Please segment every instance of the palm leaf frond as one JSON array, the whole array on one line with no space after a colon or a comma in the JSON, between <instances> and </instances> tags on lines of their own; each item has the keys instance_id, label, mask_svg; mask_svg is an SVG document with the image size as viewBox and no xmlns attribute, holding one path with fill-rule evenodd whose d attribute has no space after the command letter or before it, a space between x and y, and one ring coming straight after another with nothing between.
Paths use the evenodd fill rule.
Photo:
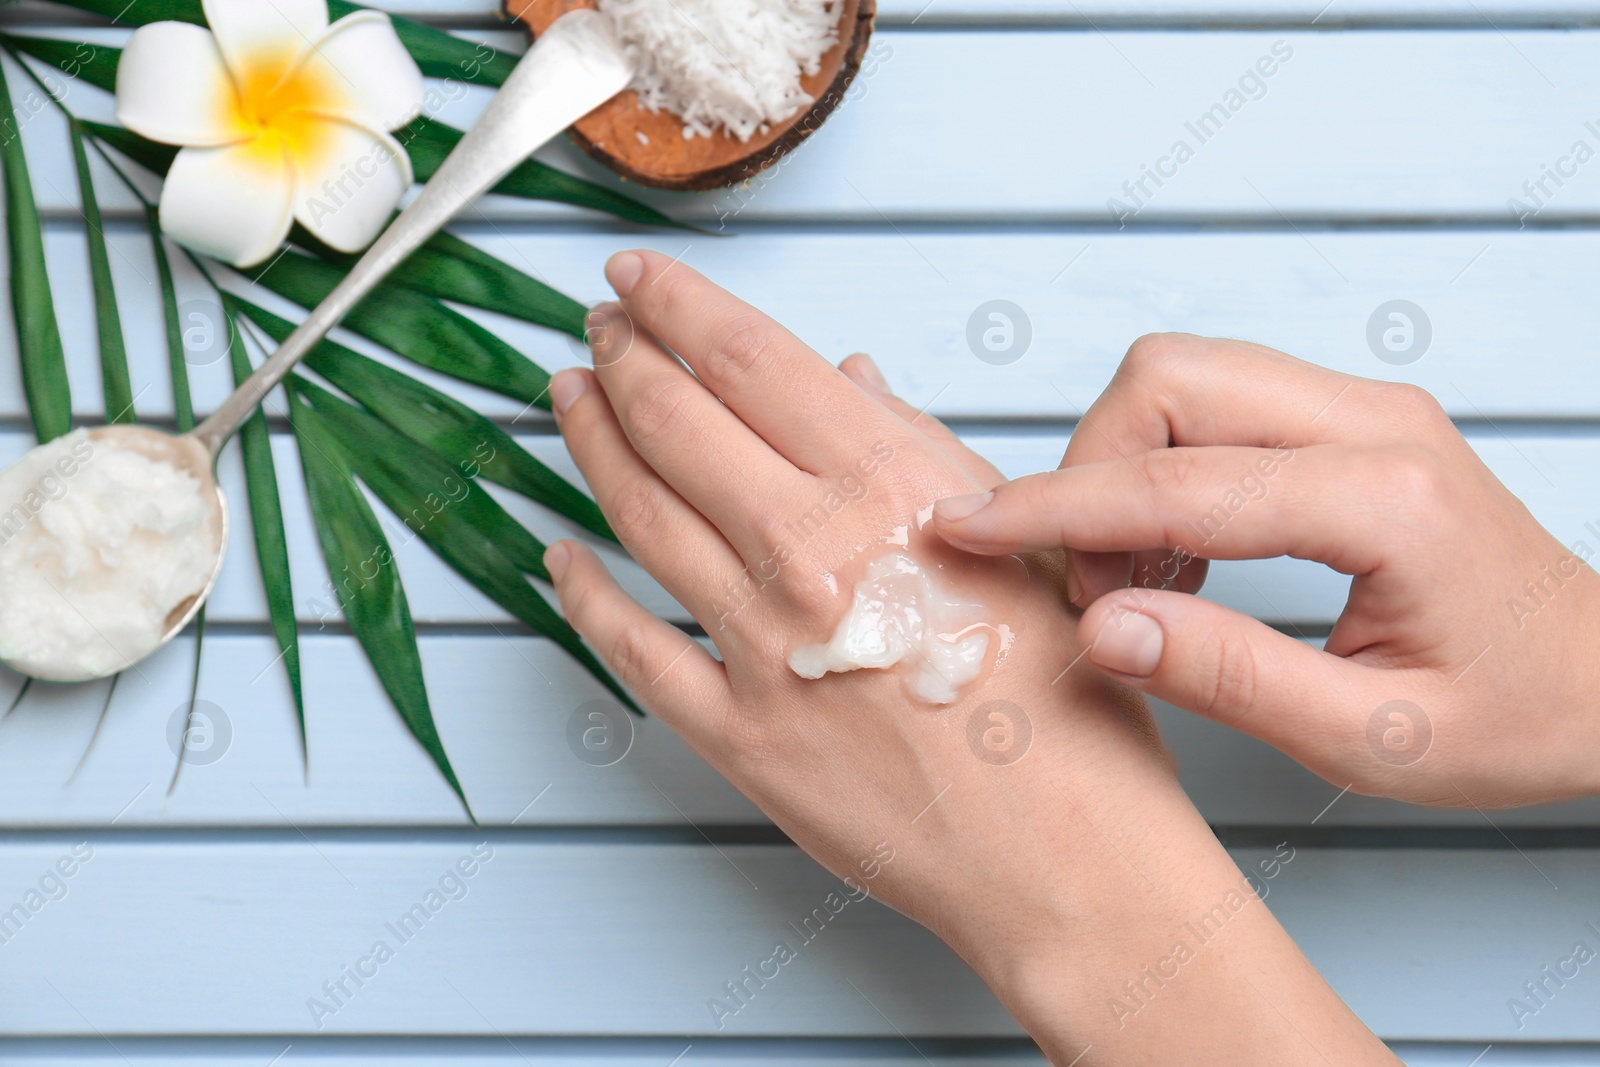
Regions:
<instances>
[{"instance_id":1,"label":"palm leaf frond","mask_svg":"<svg viewBox=\"0 0 1600 1067\"><path fill-rule=\"evenodd\" d=\"M66 434L71 429L72 403L64 351L46 265L42 230L21 135L21 125L14 108L4 69L0 66L0 174L4 177L11 296L24 389L36 434L41 444Z\"/></svg>"},{"instance_id":2,"label":"palm leaf frond","mask_svg":"<svg viewBox=\"0 0 1600 1067\"><path fill-rule=\"evenodd\" d=\"M91 281L94 301L105 410L110 424L135 422L134 403L125 342L109 258L107 243L82 130L74 123L69 132L80 190L82 214L85 222Z\"/></svg>"},{"instance_id":3,"label":"palm leaf frond","mask_svg":"<svg viewBox=\"0 0 1600 1067\"><path fill-rule=\"evenodd\" d=\"M309 774L309 749L306 729L298 629L283 512L266 413L259 406L240 428L239 435L253 535L270 621L294 702L303 760ZM229 310L224 315L230 334L228 353L235 386L240 385L253 371L235 315Z\"/></svg>"},{"instance_id":4,"label":"palm leaf frond","mask_svg":"<svg viewBox=\"0 0 1600 1067\"><path fill-rule=\"evenodd\" d=\"M319 412L300 399L298 383L288 389L292 425L300 446L301 462L316 528L338 602L353 633L373 667L379 681L413 736L424 748L472 818L471 808L445 751L433 717L408 600L386 535L366 498L351 475L352 464Z\"/></svg>"}]
</instances>

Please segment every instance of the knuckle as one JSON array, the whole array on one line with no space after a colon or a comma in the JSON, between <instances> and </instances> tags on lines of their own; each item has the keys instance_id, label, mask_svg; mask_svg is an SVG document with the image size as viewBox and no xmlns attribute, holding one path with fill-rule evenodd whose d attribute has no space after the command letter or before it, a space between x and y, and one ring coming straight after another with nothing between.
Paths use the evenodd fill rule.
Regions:
<instances>
[{"instance_id":1,"label":"knuckle","mask_svg":"<svg viewBox=\"0 0 1600 1067\"><path fill-rule=\"evenodd\" d=\"M1393 505L1418 514L1433 514L1449 497L1448 479L1437 455L1431 450L1421 445L1402 445L1386 451L1380 466L1379 481Z\"/></svg>"},{"instance_id":2,"label":"knuckle","mask_svg":"<svg viewBox=\"0 0 1600 1067\"><path fill-rule=\"evenodd\" d=\"M1199 450L1187 448L1160 448L1141 454L1135 461L1151 486L1161 493L1171 496L1181 496L1193 489L1203 487L1205 472Z\"/></svg>"},{"instance_id":3,"label":"knuckle","mask_svg":"<svg viewBox=\"0 0 1600 1067\"><path fill-rule=\"evenodd\" d=\"M866 493L882 519L893 520L890 525L902 523L907 508L915 510L925 506L928 501L948 495L973 492L972 484L947 453L919 448L916 441L893 439L895 455L906 457L906 461L880 467L872 477Z\"/></svg>"},{"instance_id":4,"label":"knuckle","mask_svg":"<svg viewBox=\"0 0 1600 1067\"><path fill-rule=\"evenodd\" d=\"M1201 711L1242 713L1253 707L1257 692L1259 667L1252 644L1240 635L1222 630L1214 639L1213 655L1215 666L1209 685L1209 691L1201 694L1204 705Z\"/></svg>"},{"instance_id":5,"label":"knuckle","mask_svg":"<svg viewBox=\"0 0 1600 1067\"><path fill-rule=\"evenodd\" d=\"M675 375L659 377L641 390L628 406L629 428L635 440L643 444L670 434L683 427L689 395L684 384Z\"/></svg>"},{"instance_id":6,"label":"knuckle","mask_svg":"<svg viewBox=\"0 0 1600 1067\"><path fill-rule=\"evenodd\" d=\"M840 614L840 599L819 580L809 581L789 581L783 588L783 596L792 617L812 623L827 625ZM778 659L783 660L787 654L784 648L776 648L775 652ZM821 639L828 638L825 632Z\"/></svg>"},{"instance_id":7,"label":"knuckle","mask_svg":"<svg viewBox=\"0 0 1600 1067\"><path fill-rule=\"evenodd\" d=\"M794 540L793 532L796 528L807 529L806 524L814 518L811 512L790 515L783 513L769 501L763 500L748 516L750 531L767 553L767 558L782 562L795 548L789 543Z\"/></svg>"},{"instance_id":8,"label":"knuckle","mask_svg":"<svg viewBox=\"0 0 1600 1067\"><path fill-rule=\"evenodd\" d=\"M624 543L637 543L648 539L659 527L663 517L664 505L659 487L646 478L638 477L624 484L613 497L608 518L613 529Z\"/></svg>"},{"instance_id":9,"label":"knuckle","mask_svg":"<svg viewBox=\"0 0 1600 1067\"><path fill-rule=\"evenodd\" d=\"M1185 335L1167 332L1144 334L1135 340L1129 348L1118 371L1118 376L1140 380L1158 377L1167 372L1175 361L1181 359L1177 352L1177 342Z\"/></svg>"},{"instance_id":10,"label":"knuckle","mask_svg":"<svg viewBox=\"0 0 1600 1067\"><path fill-rule=\"evenodd\" d=\"M620 677L632 684L640 679L648 679L651 675L650 669L653 646L643 626L639 623L630 621L621 625L608 642L606 660Z\"/></svg>"},{"instance_id":11,"label":"knuckle","mask_svg":"<svg viewBox=\"0 0 1600 1067\"><path fill-rule=\"evenodd\" d=\"M1449 422L1448 416L1437 399L1426 389L1410 383L1387 383L1382 390L1382 404L1394 419L1408 426L1433 429Z\"/></svg>"},{"instance_id":12,"label":"knuckle","mask_svg":"<svg viewBox=\"0 0 1600 1067\"><path fill-rule=\"evenodd\" d=\"M735 317L717 329L711 339L704 357L703 363L707 376L718 383L731 383L754 372L772 358L776 335L771 324L758 316L747 314Z\"/></svg>"}]
</instances>

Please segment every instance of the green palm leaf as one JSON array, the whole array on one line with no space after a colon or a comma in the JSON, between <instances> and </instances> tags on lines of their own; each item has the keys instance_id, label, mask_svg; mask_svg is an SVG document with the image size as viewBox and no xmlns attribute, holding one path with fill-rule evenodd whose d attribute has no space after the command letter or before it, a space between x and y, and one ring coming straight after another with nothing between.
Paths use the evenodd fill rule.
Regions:
<instances>
[{"instance_id":1,"label":"green palm leaf","mask_svg":"<svg viewBox=\"0 0 1600 1067\"><path fill-rule=\"evenodd\" d=\"M165 177L180 148L151 141L123 127L89 120L80 120L83 127L104 144L115 149L158 176Z\"/></svg>"},{"instance_id":2,"label":"green palm leaf","mask_svg":"<svg viewBox=\"0 0 1600 1067\"><path fill-rule=\"evenodd\" d=\"M74 123L69 131L80 190L94 300L106 416L110 424L135 422L134 401L123 333L100 210L94 187L82 130Z\"/></svg>"},{"instance_id":3,"label":"green palm leaf","mask_svg":"<svg viewBox=\"0 0 1600 1067\"><path fill-rule=\"evenodd\" d=\"M176 426L180 433L194 428L196 422L193 410L182 331L177 302L175 284L155 208L147 205L145 213L146 226L150 235L162 299L163 319L166 337L170 378L172 383Z\"/></svg>"},{"instance_id":4,"label":"green palm leaf","mask_svg":"<svg viewBox=\"0 0 1600 1067\"><path fill-rule=\"evenodd\" d=\"M576 300L455 236L441 230L390 273L385 282L415 290L429 296L495 312L536 325L558 330L582 340L587 309ZM340 271L325 277L340 279L360 256L342 253L327 247L298 225L289 239Z\"/></svg>"},{"instance_id":5,"label":"green palm leaf","mask_svg":"<svg viewBox=\"0 0 1600 1067\"><path fill-rule=\"evenodd\" d=\"M307 356L305 364L403 434L471 474L475 471L485 478L520 493L607 539L616 539L595 502L531 454L491 420L457 400L409 376L333 342L324 340ZM223 297L232 314L245 314L280 344L292 333L295 324L227 293Z\"/></svg>"},{"instance_id":6,"label":"green palm leaf","mask_svg":"<svg viewBox=\"0 0 1600 1067\"><path fill-rule=\"evenodd\" d=\"M61 73L110 92L114 91L116 70L122 50L113 47L76 41L0 34L0 42L7 50L23 52L41 60Z\"/></svg>"},{"instance_id":7,"label":"green palm leaf","mask_svg":"<svg viewBox=\"0 0 1600 1067\"><path fill-rule=\"evenodd\" d=\"M145 221L151 239L161 293L176 427L181 432L186 432L195 426L193 405L176 299L176 291L155 210L146 206ZM207 606L203 604L194 622L195 645L187 715L183 735L185 746L197 703L204 642L207 625ZM169 797L176 787L183 766L186 749L181 747L168 788Z\"/></svg>"},{"instance_id":8,"label":"green palm leaf","mask_svg":"<svg viewBox=\"0 0 1600 1067\"><path fill-rule=\"evenodd\" d=\"M532 405L545 400L550 375L495 334L434 298L405 287L386 282L379 285L344 317L343 326L421 365ZM255 278L257 284L309 310L321 302L343 278L343 270L305 255L288 252Z\"/></svg>"},{"instance_id":9,"label":"green palm leaf","mask_svg":"<svg viewBox=\"0 0 1600 1067\"><path fill-rule=\"evenodd\" d=\"M294 387L323 419L359 478L451 567L518 619L561 646L629 707L638 710L630 697L586 647L575 631L526 580L525 571L549 580L542 563L543 545L510 517L498 503L456 467L369 414L300 378Z\"/></svg>"},{"instance_id":10,"label":"green palm leaf","mask_svg":"<svg viewBox=\"0 0 1600 1067\"><path fill-rule=\"evenodd\" d=\"M267 419L264 410L258 407L238 430L255 545L271 623L294 700L303 760L309 774L309 751L305 721L298 633L284 520ZM225 316L230 331L229 354L235 386L241 385L253 370L231 309Z\"/></svg>"},{"instance_id":11,"label":"green palm leaf","mask_svg":"<svg viewBox=\"0 0 1600 1067\"><path fill-rule=\"evenodd\" d=\"M41 227L18 122L4 71L0 69L0 173L4 176L11 294L24 389L38 440L42 443L66 434L71 429L72 407L65 357L45 262Z\"/></svg>"},{"instance_id":12,"label":"green palm leaf","mask_svg":"<svg viewBox=\"0 0 1600 1067\"><path fill-rule=\"evenodd\" d=\"M351 462L319 413L299 397L299 382L288 388L292 425L300 446L301 461L318 537L344 615L384 689L410 731L432 759L472 819L476 820L446 753L431 712L413 621L397 565L378 519L351 474Z\"/></svg>"}]
</instances>

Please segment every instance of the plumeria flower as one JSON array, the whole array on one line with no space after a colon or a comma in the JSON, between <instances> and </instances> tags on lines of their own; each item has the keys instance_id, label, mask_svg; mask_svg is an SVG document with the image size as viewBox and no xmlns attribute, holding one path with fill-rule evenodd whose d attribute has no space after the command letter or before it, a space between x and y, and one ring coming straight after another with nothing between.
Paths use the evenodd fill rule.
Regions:
<instances>
[{"instance_id":1,"label":"plumeria flower","mask_svg":"<svg viewBox=\"0 0 1600 1067\"><path fill-rule=\"evenodd\" d=\"M182 146L166 178L159 207L162 228L179 242L240 267L258 263L277 251L296 220L333 249L357 252L375 238L414 179L408 155L390 133L420 113L425 95L421 73L384 13L360 10L329 26L326 0L202 0L209 29L169 20L139 27L124 48L116 81L116 116L123 125L154 141Z\"/></svg>"}]
</instances>

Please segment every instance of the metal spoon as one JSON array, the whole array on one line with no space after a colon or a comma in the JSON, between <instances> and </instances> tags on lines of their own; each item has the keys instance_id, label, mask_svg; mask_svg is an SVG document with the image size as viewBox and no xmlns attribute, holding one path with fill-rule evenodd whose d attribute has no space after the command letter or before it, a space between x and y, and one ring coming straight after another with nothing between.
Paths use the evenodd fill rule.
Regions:
<instances>
[{"instance_id":1,"label":"metal spoon","mask_svg":"<svg viewBox=\"0 0 1600 1067\"><path fill-rule=\"evenodd\" d=\"M201 484L201 495L216 506L201 525L216 558L206 587L171 610L159 643L112 670L58 674L46 680L83 681L111 675L163 647L194 617L213 589L221 569L228 528L227 501L215 478L214 465L221 447L280 381L374 286L469 203L488 190L539 147L626 87L634 75L606 15L582 9L565 14L540 35L477 120L415 199L383 233L329 295L279 347L209 418L183 436L136 426L107 426L90 431L90 439L138 452L192 474Z\"/></svg>"}]
</instances>

